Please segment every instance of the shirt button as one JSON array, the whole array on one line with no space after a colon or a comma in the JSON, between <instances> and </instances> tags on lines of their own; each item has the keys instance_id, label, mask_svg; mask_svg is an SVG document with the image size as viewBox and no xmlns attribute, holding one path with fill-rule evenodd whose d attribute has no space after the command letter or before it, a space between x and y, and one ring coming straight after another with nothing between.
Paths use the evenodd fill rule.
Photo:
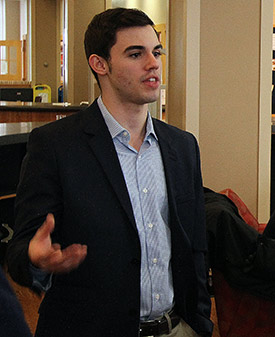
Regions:
<instances>
[{"instance_id":1,"label":"shirt button","mask_svg":"<svg viewBox=\"0 0 275 337\"><path fill-rule=\"evenodd\" d=\"M158 259L157 258L153 258L153 262L155 265L158 261Z\"/></svg>"},{"instance_id":2,"label":"shirt button","mask_svg":"<svg viewBox=\"0 0 275 337\"><path fill-rule=\"evenodd\" d=\"M156 293L155 298L157 301L160 299L160 295L158 294L157 295Z\"/></svg>"},{"instance_id":3,"label":"shirt button","mask_svg":"<svg viewBox=\"0 0 275 337\"><path fill-rule=\"evenodd\" d=\"M152 229L154 225L151 223L149 223L148 226L151 230Z\"/></svg>"},{"instance_id":4,"label":"shirt button","mask_svg":"<svg viewBox=\"0 0 275 337\"><path fill-rule=\"evenodd\" d=\"M147 188L144 188L143 191L145 194L148 192Z\"/></svg>"},{"instance_id":5,"label":"shirt button","mask_svg":"<svg viewBox=\"0 0 275 337\"><path fill-rule=\"evenodd\" d=\"M127 131L124 131L123 134L124 137L127 137L128 134Z\"/></svg>"}]
</instances>

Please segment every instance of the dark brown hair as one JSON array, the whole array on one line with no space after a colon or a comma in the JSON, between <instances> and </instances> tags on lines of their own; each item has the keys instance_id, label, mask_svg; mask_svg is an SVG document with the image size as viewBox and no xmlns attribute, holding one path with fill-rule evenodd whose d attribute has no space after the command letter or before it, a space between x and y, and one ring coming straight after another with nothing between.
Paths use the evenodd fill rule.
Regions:
<instances>
[{"instance_id":1,"label":"dark brown hair","mask_svg":"<svg viewBox=\"0 0 275 337\"><path fill-rule=\"evenodd\" d=\"M154 24L152 20L143 12L137 9L116 8L112 9L109 9L101 13L94 16L94 17L88 26L85 34L84 43L87 60L89 60L90 55L95 54L102 57L107 61L109 61L110 55L110 51L112 47L116 42L116 33L120 30L125 28L134 27L138 27L150 25L153 26ZM96 73L92 70L93 73L98 83L98 77Z\"/></svg>"}]
</instances>

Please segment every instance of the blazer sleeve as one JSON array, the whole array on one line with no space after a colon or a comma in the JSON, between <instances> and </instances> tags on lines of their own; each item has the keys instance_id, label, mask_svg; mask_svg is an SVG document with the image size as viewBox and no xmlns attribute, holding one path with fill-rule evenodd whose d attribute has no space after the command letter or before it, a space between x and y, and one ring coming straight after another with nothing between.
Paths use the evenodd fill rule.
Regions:
<instances>
[{"instance_id":1,"label":"blazer sleeve","mask_svg":"<svg viewBox=\"0 0 275 337\"><path fill-rule=\"evenodd\" d=\"M17 190L15 205L15 220L14 235L8 246L7 253L7 261L10 274L15 281L24 286L32 287L33 283L33 276L29 267L30 263L28 255L28 249L29 243L39 227L41 226L49 212L53 213L56 220L56 224L55 228L57 228L58 219L62 208L60 183L57 181L58 173L56 167L56 161L54 153L54 147L46 133L41 127L32 131L30 135L27 147L27 153L22 164L19 184ZM53 235L53 242L55 237L56 229Z\"/></svg>"},{"instance_id":2,"label":"blazer sleeve","mask_svg":"<svg viewBox=\"0 0 275 337\"><path fill-rule=\"evenodd\" d=\"M196 320L198 323L198 327L197 332L202 336L211 336L212 334L213 324L210 319L211 309L211 302L209 294L207 288L207 280L206 259L207 245L206 232L205 211L205 207L203 187L201 173L201 166L199 148L195 140L196 146L196 156L197 166L195 184L195 193L197 202L196 213L196 222L195 222L198 226L194 233L195 236L193 250L194 263L197 275L198 283L198 305L197 309Z\"/></svg>"}]
</instances>

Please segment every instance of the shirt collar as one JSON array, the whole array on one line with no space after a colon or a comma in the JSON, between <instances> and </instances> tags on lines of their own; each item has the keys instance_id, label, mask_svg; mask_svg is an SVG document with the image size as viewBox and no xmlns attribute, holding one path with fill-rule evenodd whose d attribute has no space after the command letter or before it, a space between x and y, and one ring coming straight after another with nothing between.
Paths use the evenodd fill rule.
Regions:
<instances>
[{"instance_id":1,"label":"shirt collar","mask_svg":"<svg viewBox=\"0 0 275 337\"><path fill-rule=\"evenodd\" d=\"M125 131L129 133L130 132L118 123L118 122L111 114L107 109L102 100L102 96L99 96L97 100L98 105L101 111L103 117L111 135L112 139L113 139ZM146 129L145 141L151 135L157 140L158 140L157 136L154 130L152 118L149 111L148 112L148 115Z\"/></svg>"}]
</instances>

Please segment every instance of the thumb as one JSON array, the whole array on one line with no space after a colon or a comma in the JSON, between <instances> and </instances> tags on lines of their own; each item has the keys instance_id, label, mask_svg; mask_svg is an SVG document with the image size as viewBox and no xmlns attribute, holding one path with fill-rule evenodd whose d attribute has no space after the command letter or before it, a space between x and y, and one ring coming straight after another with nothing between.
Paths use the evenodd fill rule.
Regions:
<instances>
[{"instance_id":1,"label":"thumb","mask_svg":"<svg viewBox=\"0 0 275 337\"><path fill-rule=\"evenodd\" d=\"M53 214L49 213L46 218L46 219L42 225L38 230L36 233L36 239L41 240L47 239L53 231L55 226L55 220Z\"/></svg>"}]
</instances>

